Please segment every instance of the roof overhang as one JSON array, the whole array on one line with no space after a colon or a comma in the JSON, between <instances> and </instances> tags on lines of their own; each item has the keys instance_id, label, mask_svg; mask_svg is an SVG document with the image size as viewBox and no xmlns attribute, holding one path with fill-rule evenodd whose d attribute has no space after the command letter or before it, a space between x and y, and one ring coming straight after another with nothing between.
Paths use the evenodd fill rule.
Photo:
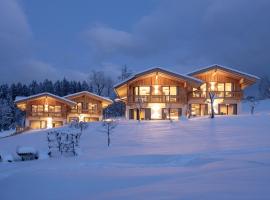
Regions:
<instances>
[{"instance_id":1,"label":"roof overhang","mask_svg":"<svg viewBox=\"0 0 270 200\"><path fill-rule=\"evenodd\" d=\"M34 95L26 97L21 97L13 102L17 105L19 104L26 103L28 101L34 100L40 98L45 97L49 97L55 99L60 102L61 102L70 106L72 106L76 105L76 102L70 100L53 94L46 92L45 93L41 93Z\"/></svg>"},{"instance_id":2,"label":"roof overhang","mask_svg":"<svg viewBox=\"0 0 270 200\"><path fill-rule=\"evenodd\" d=\"M80 91L82 92L75 93L68 95L64 96L64 98L71 99L84 95L89 96L91 98L95 99L99 101L101 101L104 106L107 106L113 103L114 102L110 99L106 97L100 96L96 94L92 93L88 91Z\"/></svg>"},{"instance_id":3,"label":"roof overhang","mask_svg":"<svg viewBox=\"0 0 270 200\"><path fill-rule=\"evenodd\" d=\"M204 82L196 78L192 77L188 75L185 75L174 72L167 70L164 69L159 67L154 67L156 68L153 68L137 73L131 77L115 85L114 86L115 90L121 87L122 86L126 85L126 84L135 80L141 77L142 76L153 73L157 72L169 75L170 76L180 80L183 81L190 83L194 85L200 86L200 85Z\"/></svg>"}]
</instances>

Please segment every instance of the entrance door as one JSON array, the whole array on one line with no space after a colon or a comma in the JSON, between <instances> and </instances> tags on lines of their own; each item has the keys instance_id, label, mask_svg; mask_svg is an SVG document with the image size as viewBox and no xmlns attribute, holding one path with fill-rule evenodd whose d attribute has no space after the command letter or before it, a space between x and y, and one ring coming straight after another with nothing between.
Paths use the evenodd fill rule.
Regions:
<instances>
[{"instance_id":1,"label":"entrance door","mask_svg":"<svg viewBox=\"0 0 270 200\"><path fill-rule=\"evenodd\" d=\"M149 108L145 108L145 120L151 120L151 109Z\"/></svg>"}]
</instances>

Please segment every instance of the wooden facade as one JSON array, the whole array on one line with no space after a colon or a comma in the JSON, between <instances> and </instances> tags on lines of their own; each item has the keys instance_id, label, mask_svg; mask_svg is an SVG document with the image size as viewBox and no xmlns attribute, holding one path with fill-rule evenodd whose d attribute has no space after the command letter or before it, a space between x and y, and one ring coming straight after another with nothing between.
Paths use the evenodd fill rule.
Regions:
<instances>
[{"instance_id":1,"label":"wooden facade","mask_svg":"<svg viewBox=\"0 0 270 200\"><path fill-rule=\"evenodd\" d=\"M61 97L48 93L43 93L19 99L18 98L15 102L17 106L20 110L25 111L26 120L25 121L25 127L33 129L58 127L70 122L73 120L89 122L92 121L98 121L102 119L102 112L104 108L112 103L112 101L106 98L98 96L88 92L82 92L66 96L67 97Z\"/></svg>"},{"instance_id":2,"label":"wooden facade","mask_svg":"<svg viewBox=\"0 0 270 200\"><path fill-rule=\"evenodd\" d=\"M248 86L256 82L258 78L241 72L216 65L185 75L178 74L159 68L154 68L135 75L127 80L115 86L115 90L120 100L126 103L126 117L130 119L151 119L151 113L155 112L155 108L159 107L159 116L153 119L165 119L170 118L171 110L176 113L178 109L178 114L174 114L174 116L188 115L199 116L209 114L209 92L215 93L216 101L216 114L235 114L239 113L240 103L243 97L243 89Z\"/></svg>"}]
</instances>

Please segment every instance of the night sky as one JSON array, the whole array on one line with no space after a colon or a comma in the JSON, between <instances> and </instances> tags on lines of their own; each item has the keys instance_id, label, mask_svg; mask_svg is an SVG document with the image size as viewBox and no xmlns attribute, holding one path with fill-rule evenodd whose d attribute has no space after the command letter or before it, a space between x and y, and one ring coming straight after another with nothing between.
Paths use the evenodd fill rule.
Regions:
<instances>
[{"instance_id":1,"label":"night sky","mask_svg":"<svg viewBox=\"0 0 270 200\"><path fill-rule=\"evenodd\" d=\"M180 73L185 73L201 67L216 64L220 64L260 76L270 75L270 0L264 0L148 0L49 0L45 1L33 0L0 0L0 68L1 72L0 81L9 83L19 81L28 82L33 79L42 80L46 78L53 80L65 78L77 80L86 79L91 70L103 70L115 77L120 72L121 66L126 65L135 72L151 67L158 66L170 69Z\"/></svg>"}]
</instances>

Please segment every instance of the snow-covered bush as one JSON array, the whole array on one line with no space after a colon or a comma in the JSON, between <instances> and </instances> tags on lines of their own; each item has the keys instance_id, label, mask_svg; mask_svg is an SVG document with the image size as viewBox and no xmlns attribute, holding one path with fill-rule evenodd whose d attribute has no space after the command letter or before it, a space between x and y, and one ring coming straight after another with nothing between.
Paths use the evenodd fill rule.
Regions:
<instances>
[{"instance_id":1,"label":"snow-covered bush","mask_svg":"<svg viewBox=\"0 0 270 200\"><path fill-rule=\"evenodd\" d=\"M76 130L56 130L48 132L47 135L48 147L49 151L48 155L51 156L55 153L59 153L62 155L64 154L62 153L77 155L78 153L80 139L82 132L79 131L75 129Z\"/></svg>"},{"instance_id":2,"label":"snow-covered bush","mask_svg":"<svg viewBox=\"0 0 270 200\"><path fill-rule=\"evenodd\" d=\"M73 121L69 124L70 129L71 128L74 128L82 130L81 131L81 132L87 128L88 126L89 125L85 122L80 121L82 122L80 122L75 120Z\"/></svg>"},{"instance_id":3,"label":"snow-covered bush","mask_svg":"<svg viewBox=\"0 0 270 200\"><path fill-rule=\"evenodd\" d=\"M22 161L29 160L35 160L39 158L38 153L38 152L35 148L31 147L28 147L25 146L21 147L17 147L16 151L17 155L21 158Z\"/></svg>"},{"instance_id":4,"label":"snow-covered bush","mask_svg":"<svg viewBox=\"0 0 270 200\"><path fill-rule=\"evenodd\" d=\"M0 154L0 162L13 162L14 161L14 157L10 154Z\"/></svg>"}]
</instances>

